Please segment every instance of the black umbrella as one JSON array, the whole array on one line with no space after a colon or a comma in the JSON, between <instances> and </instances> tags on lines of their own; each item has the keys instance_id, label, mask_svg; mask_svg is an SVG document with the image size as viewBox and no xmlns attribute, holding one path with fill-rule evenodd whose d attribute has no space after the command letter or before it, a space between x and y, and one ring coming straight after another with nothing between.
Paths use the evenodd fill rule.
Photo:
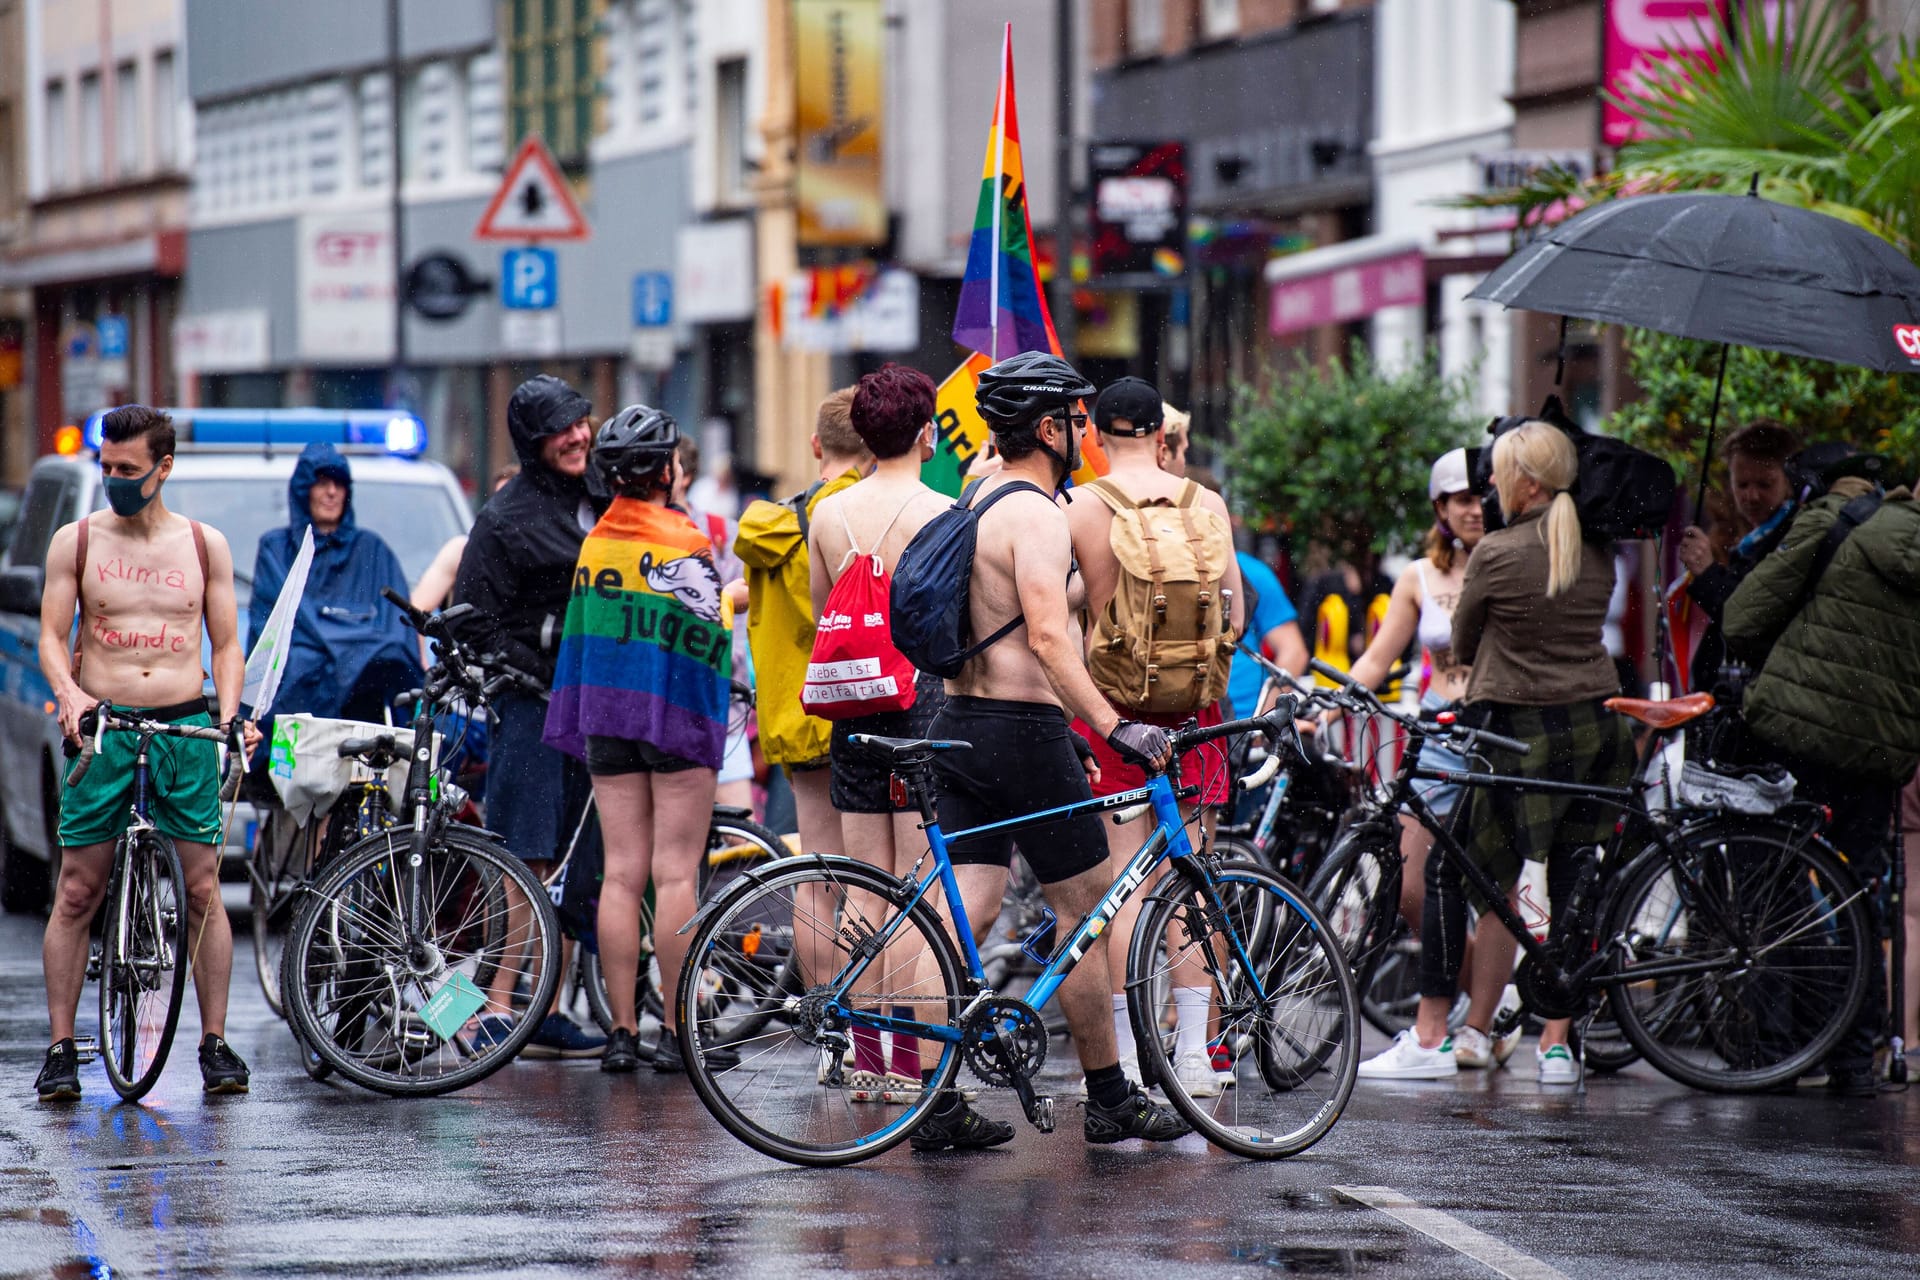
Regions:
<instances>
[{"instance_id":1,"label":"black umbrella","mask_svg":"<svg viewBox=\"0 0 1920 1280\"><path fill-rule=\"evenodd\" d=\"M1678 336L1765 349L1890 372L1920 372L1920 269L1885 241L1856 226L1823 214L1748 196L1684 193L1627 197L1584 210L1519 251L1483 280L1470 296L1535 311L1646 328ZM1727 352L1723 346L1702 467L1701 498L1712 451Z\"/></svg>"}]
</instances>

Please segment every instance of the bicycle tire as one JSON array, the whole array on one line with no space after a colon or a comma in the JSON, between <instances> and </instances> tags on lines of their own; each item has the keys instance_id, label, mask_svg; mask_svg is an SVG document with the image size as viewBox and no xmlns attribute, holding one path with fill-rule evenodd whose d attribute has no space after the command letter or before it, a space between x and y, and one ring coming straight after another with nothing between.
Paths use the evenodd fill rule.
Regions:
<instances>
[{"instance_id":1,"label":"bicycle tire","mask_svg":"<svg viewBox=\"0 0 1920 1280\"><path fill-rule=\"evenodd\" d=\"M1398 912L1404 863L1397 844L1377 835L1345 837L1327 856L1308 885L1308 893L1325 916L1348 956L1367 1022L1390 1037L1412 1025L1419 997L1418 943Z\"/></svg>"},{"instance_id":2,"label":"bicycle tire","mask_svg":"<svg viewBox=\"0 0 1920 1280\"><path fill-rule=\"evenodd\" d=\"M168 1058L183 1001L185 978L190 965L186 889L178 853L168 838L152 830L123 835L116 850L103 929L99 991L99 1053L114 1091L125 1101L138 1101L156 1084Z\"/></svg>"},{"instance_id":3,"label":"bicycle tire","mask_svg":"<svg viewBox=\"0 0 1920 1280\"><path fill-rule=\"evenodd\" d=\"M334 1070L331 1064L309 1045L302 1035L296 1022L290 1015L286 1020L304 1069L311 1080L317 1083L322 1082L331 1077ZM290 989L291 981L287 974L287 951L282 947L278 989L283 991Z\"/></svg>"},{"instance_id":4,"label":"bicycle tire","mask_svg":"<svg viewBox=\"0 0 1920 1280\"><path fill-rule=\"evenodd\" d=\"M287 1002L300 1037L341 1075L369 1089L397 1096L437 1095L470 1086L511 1061L539 1027L529 1010L545 1010L559 981L559 925L545 888L518 858L480 830L449 825L430 842L420 873L429 914L429 959L410 963L404 940L404 871L412 834L403 828L381 831L349 846L309 891L290 933ZM505 1028L481 1037L476 1015L443 1040L417 1010L456 973L483 994L491 987L502 963L517 965L516 982L527 983L527 1002L509 1001ZM528 911L524 925L514 926L511 885Z\"/></svg>"},{"instance_id":5,"label":"bicycle tire","mask_svg":"<svg viewBox=\"0 0 1920 1280\"><path fill-rule=\"evenodd\" d=\"M703 1105L735 1137L766 1156L802 1166L839 1166L875 1157L904 1140L921 1124L958 1069L961 1051L957 1043L945 1044L930 1087L917 1089L895 1116L886 1100L857 1101L835 1053L823 1049L818 1003L839 975L797 997L792 1020L734 1045L738 1062L716 1061L709 1053L716 1045L697 1014L697 994L710 969L736 969L747 937L759 937L755 952L767 949L770 934L775 946L784 919L790 967L798 969L803 954L844 956L848 937L889 927L900 915L892 903L905 887L892 876L849 858L811 856L787 859L737 883L707 909L692 940L679 991L677 1029L690 1080ZM905 925L887 955L897 957L908 947L916 973L924 956L938 978L911 977L903 992L864 994L883 1008L906 1003L920 1023L952 1025L967 997L957 954L936 911L923 899L908 911ZM861 1010L850 1011L849 1030L859 1025Z\"/></svg>"},{"instance_id":6,"label":"bicycle tire","mask_svg":"<svg viewBox=\"0 0 1920 1280\"><path fill-rule=\"evenodd\" d=\"M1787 1083L1819 1064L1851 1025L1866 992L1866 973L1878 944L1863 891L1830 846L1785 824L1755 820L1713 822L1680 835L1676 857L1641 857L1627 868L1609 904L1603 936L1615 955L1607 973L1610 1005L1622 1033L1651 1065L1677 1081L1711 1092L1755 1092ZM1672 960L1713 961L1724 955L1724 962L1697 974L1635 981L1635 968Z\"/></svg>"},{"instance_id":7,"label":"bicycle tire","mask_svg":"<svg viewBox=\"0 0 1920 1280\"><path fill-rule=\"evenodd\" d=\"M1303 892L1261 866L1236 864L1219 868L1214 879L1225 913L1206 911L1194 886L1176 871L1146 900L1129 949L1127 976L1129 1008L1146 1078L1155 1079L1176 1109L1210 1144L1252 1159L1278 1159L1298 1154L1324 1138L1338 1120L1355 1084L1362 1034L1358 997L1347 956L1328 923ZM1235 1081L1216 1095L1196 1097L1182 1083L1170 1050L1174 1041L1150 992L1169 986L1188 960L1195 960L1208 981L1210 1005L1220 1019L1219 1038L1229 1044ZM1241 937L1235 921L1265 917L1257 937ZM1247 975L1249 964L1266 996L1256 996Z\"/></svg>"},{"instance_id":8,"label":"bicycle tire","mask_svg":"<svg viewBox=\"0 0 1920 1280\"><path fill-rule=\"evenodd\" d=\"M710 822L706 859L700 872L700 902L712 901L746 872L791 854L783 839L770 829L749 819L717 816ZM651 944L653 905L650 896L643 898L641 909L642 962L636 975L636 1011L664 1024L664 1005L660 997L658 968ZM610 1034L615 1024L598 951L586 951L581 964L581 980L589 1015L604 1034ZM741 1033L750 1035L764 1020Z\"/></svg>"},{"instance_id":9,"label":"bicycle tire","mask_svg":"<svg viewBox=\"0 0 1920 1280\"><path fill-rule=\"evenodd\" d=\"M250 916L256 972L268 1007L277 1017L286 1018L280 983L286 932L299 901L299 886L304 882L308 836L281 810L274 810L260 821L248 866Z\"/></svg>"}]
</instances>

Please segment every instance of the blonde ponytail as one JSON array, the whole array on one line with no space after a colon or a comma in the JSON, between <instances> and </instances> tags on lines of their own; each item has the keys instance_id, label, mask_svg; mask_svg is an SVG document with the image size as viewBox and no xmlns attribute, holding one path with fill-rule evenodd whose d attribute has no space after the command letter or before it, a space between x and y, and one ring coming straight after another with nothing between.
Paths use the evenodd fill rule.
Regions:
<instances>
[{"instance_id":1,"label":"blonde ponytail","mask_svg":"<svg viewBox=\"0 0 1920 1280\"><path fill-rule=\"evenodd\" d=\"M1548 598L1557 597L1570 590L1578 580L1581 567L1581 551L1582 531L1575 502L1569 493L1563 490L1553 497L1544 521L1549 557Z\"/></svg>"},{"instance_id":2,"label":"blonde ponytail","mask_svg":"<svg viewBox=\"0 0 1920 1280\"><path fill-rule=\"evenodd\" d=\"M1503 509L1511 520L1518 481L1523 477L1534 481L1554 495L1541 522L1541 534L1549 552L1548 598L1569 592L1579 579L1582 555L1582 531L1576 504L1568 491L1577 476L1578 458L1572 441L1557 427L1540 421L1531 421L1501 435L1494 443L1493 470Z\"/></svg>"}]
</instances>

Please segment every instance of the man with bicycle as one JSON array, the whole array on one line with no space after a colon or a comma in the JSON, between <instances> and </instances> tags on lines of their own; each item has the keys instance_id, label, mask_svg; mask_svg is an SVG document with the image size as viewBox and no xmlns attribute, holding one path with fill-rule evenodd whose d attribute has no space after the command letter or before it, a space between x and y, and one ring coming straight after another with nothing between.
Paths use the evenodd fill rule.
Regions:
<instances>
[{"instance_id":1,"label":"man with bicycle","mask_svg":"<svg viewBox=\"0 0 1920 1280\"><path fill-rule=\"evenodd\" d=\"M971 635L992 636L1014 618L1021 624L970 659L958 677L947 682L948 702L932 726L931 737L969 741L973 750L939 755L934 766L940 820L949 829L971 828L1091 798L1063 705L1129 763L1164 768L1171 750L1165 730L1121 717L1089 677L1072 612L1086 603L1067 519L1053 497L1078 466L1084 417L1071 408L1095 389L1065 361L1045 353L1025 353L1000 362L982 373L975 399L991 428L1005 465L982 483L973 503L981 513L969 587ZM1060 1002L1088 1081L1084 1133L1089 1142L1172 1141L1190 1130L1176 1114L1151 1102L1121 1071L1111 1015L1108 942L1103 935L1060 987ZM1067 935L1111 887L1107 845L1096 816L1084 815L1039 827L1018 842ZM970 921L990 925L1004 893L1013 839L987 836L953 842L952 860ZM910 1141L917 1150L980 1149L1011 1140L1012 1127L978 1114L955 1093L946 1095ZM988 509L998 489L1018 487Z\"/></svg>"},{"instance_id":2,"label":"man with bicycle","mask_svg":"<svg viewBox=\"0 0 1920 1280\"><path fill-rule=\"evenodd\" d=\"M211 646L213 679L221 723L233 726L244 678L230 550L223 534L167 510L161 492L174 464L175 430L165 413L131 404L104 415L99 455L109 509L56 531L48 550L38 650L41 668L56 697L60 729L71 744L81 742L83 716L102 702L161 722L210 726L201 667L202 625ZM58 837L62 852L55 901L42 944L52 1043L35 1086L42 1101L73 1100L81 1095L73 1024L88 965L90 921L105 895L117 840L128 825L135 747L133 735L110 734L80 783L62 788ZM247 1092L249 1069L223 1039L233 942L218 883L221 823L217 750L211 741L155 737L150 748L153 824L175 843L185 877L192 968L203 1033L199 1061L207 1094Z\"/></svg>"}]
</instances>

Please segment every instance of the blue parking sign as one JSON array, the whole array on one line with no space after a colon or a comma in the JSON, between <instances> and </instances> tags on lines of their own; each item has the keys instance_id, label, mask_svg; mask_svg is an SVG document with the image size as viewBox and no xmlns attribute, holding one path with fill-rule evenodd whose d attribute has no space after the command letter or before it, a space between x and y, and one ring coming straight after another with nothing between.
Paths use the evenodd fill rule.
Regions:
<instances>
[{"instance_id":1,"label":"blue parking sign","mask_svg":"<svg viewBox=\"0 0 1920 1280\"><path fill-rule=\"evenodd\" d=\"M673 278L669 273L656 271L635 274L632 287L632 317L635 328L663 327L672 323Z\"/></svg>"},{"instance_id":2,"label":"blue parking sign","mask_svg":"<svg viewBox=\"0 0 1920 1280\"><path fill-rule=\"evenodd\" d=\"M502 306L514 310L544 310L553 308L557 304L558 282L556 252L545 247L510 248L503 252L500 284Z\"/></svg>"}]
</instances>

